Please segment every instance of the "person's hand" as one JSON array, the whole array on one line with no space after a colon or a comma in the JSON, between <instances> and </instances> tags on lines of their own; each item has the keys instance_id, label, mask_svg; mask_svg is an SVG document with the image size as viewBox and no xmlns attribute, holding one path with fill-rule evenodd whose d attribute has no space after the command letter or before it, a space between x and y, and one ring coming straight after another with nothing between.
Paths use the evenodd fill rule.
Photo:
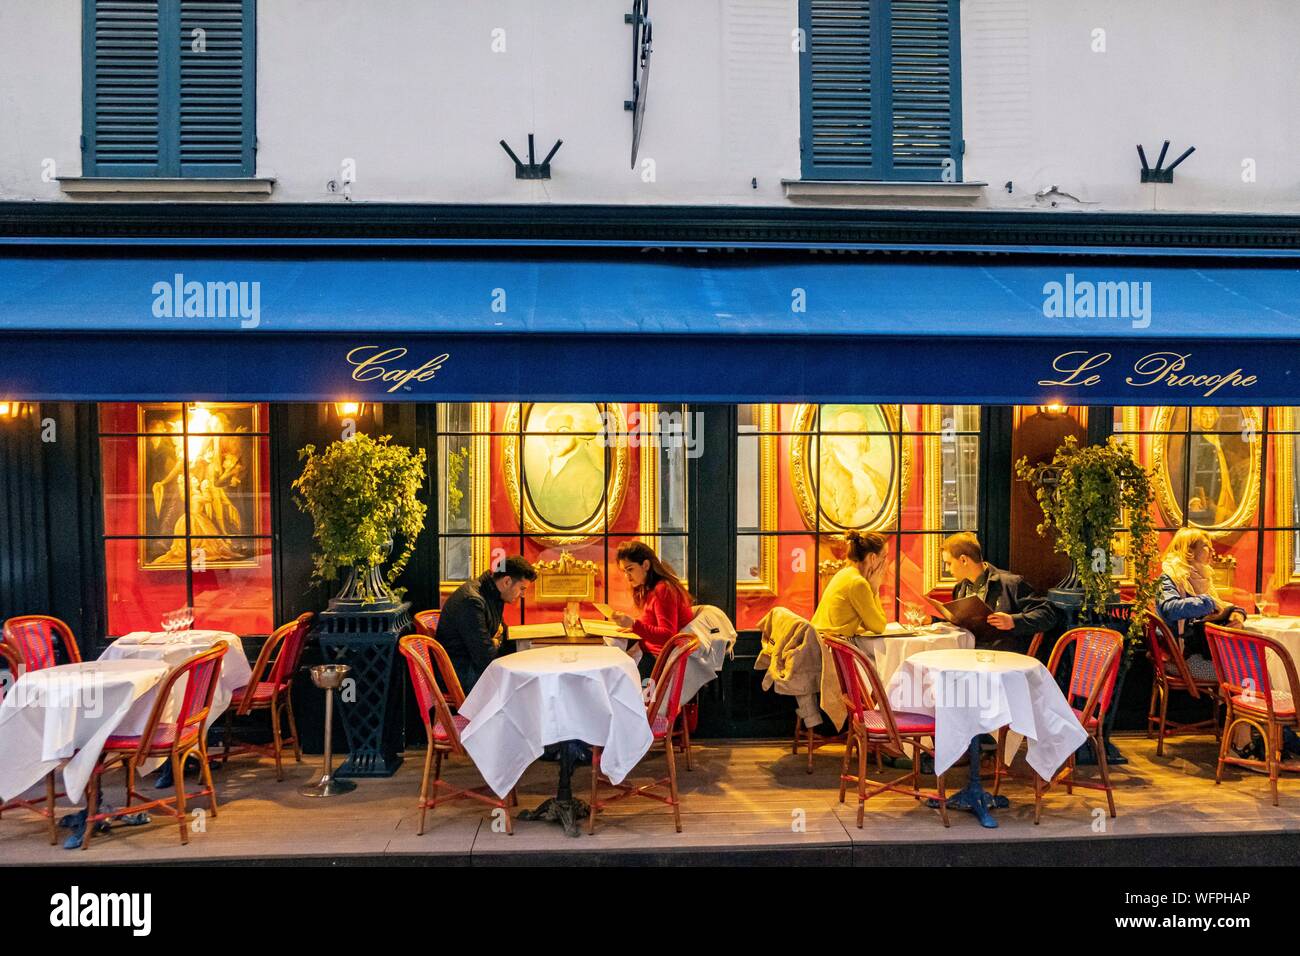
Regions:
<instances>
[{"instance_id":1,"label":"person's hand","mask_svg":"<svg viewBox=\"0 0 1300 956\"><path fill-rule=\"evenodd\" d=\"M875 566L868 574L867 581L878 591L883 582L887 565L885 560L881 557Z\"/></svg>"},{"instance_id":2,"label":"person's hand","mask_svg":"<svg viewBox=\"0 0 1300 956\"><path fill-rule=\"evenodd\" d=\"M613 621L625 629L630 629L634 623L634 619L630 616L624 613L615 611L612 616Z\"/></svg>"},{"instance_id":3,"label":"person's hand","mask_svg":"<svg viewBox=\"0 0 1300 956\"><path fill-rule=\"evenodd\" d=\"M987 623L998 630L1011 630L1014 626L1014 622L1010 614L1003 612L992 612L987 618Z\"/></svg>"},{"instance_id":4,"label":"person's hand","mask_svg":"<svg viewBox=\"0 0 1300 956\"><path fill-rule=\"evenodd\" d=\"M1228 621L1229 625L1239 627L1243 626L1245 622L1245 614L1239 609L1234 609L1229 616Z\"/></svg>"}]
</instances>

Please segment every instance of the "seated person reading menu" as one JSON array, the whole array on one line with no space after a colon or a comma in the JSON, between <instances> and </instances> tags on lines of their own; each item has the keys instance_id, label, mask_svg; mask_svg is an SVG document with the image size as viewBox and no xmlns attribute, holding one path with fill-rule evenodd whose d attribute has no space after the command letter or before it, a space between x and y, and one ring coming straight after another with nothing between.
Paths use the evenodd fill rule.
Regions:
<instances>
[{"instance_id":1,"label":"seated person reading menu","mask_svg":"<svg viewBox=\"0 0 1300 956\"><path fill-rule=\"evenodd\" d=\"M975 535L969 532L961 532L944 539L943 554L948 573L958 581L953 589L953 601L973 595L983 600L994 611L986 618L988 627L976 632L976 646L1024 653L1035 633L1048 631L1057 623L1056 611L1045 598L1036 594L1021 576L995 567L983 560L981 547Z\"/></svg>"}]
</instances>

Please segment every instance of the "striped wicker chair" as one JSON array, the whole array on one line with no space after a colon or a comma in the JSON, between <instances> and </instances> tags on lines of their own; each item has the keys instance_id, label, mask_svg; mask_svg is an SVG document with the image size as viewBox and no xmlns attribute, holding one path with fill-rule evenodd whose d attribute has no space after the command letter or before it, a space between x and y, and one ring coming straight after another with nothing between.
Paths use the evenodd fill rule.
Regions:
<instances>
[{"instance_id":1,"label":"striped wicker chair","mask_svg":"<svg viewBox=\"0 0 1300 956\"><path fill-rule=\"evenodd\" d=\"M107 738L87 788L88 806L86 822L80 847L84 850L88 847L97 822L117 816L157 809L176 818L182 845L188 844L190 819L187 813L187 801L207 796L210 814L215 818L219 812L207 752L205 727L219 679L222 660L229 648L225 643L218 643L173 668L164 680L141 736L114 735ZM136 789L135 778L141 763L161 757L169 761L175 782L174 795L152 799ZM103 813L99 812L100 781L104 773L117 766L124 768L126 783L126 806ZM186 792L183 771L185 761L191 753L198 756L203 786L195 792ZM171 695L183 678L185 683L176 717L166 719Z\"/></svg>"},{"instance_id":2,"label":"striped wicker chair","mask_svg":"<svg viewBox=\"0 0 1300 956\"><path fill-rule=\"evenodd\" d=\"M18 656L23 673L55 666L58 662L58 649L60 645L68 663L79 663L82 659L71 628L58 618L45 615L22 615L7 619L3 626L3 640Z\"/></svg>"},{"instance_id":3,"label":"striped wicker chair","mask_svg":"<svg viewBox=\"0 0 1300 956\"><path fill-rule=\"evenodd\" d=\"M514 834L510 807L518 805L513 788L504 800L495 796L487 786L472 788L458 788L441 779L443 757L450 754L468 755L461 740L461 733L470 723L460 715L453 715L447 698L440 689L434 672L433 659L446 659L446 652L436 640L423 634L404 636L399 642L399 650L406 659L411 682L419 706L427 737L426 757L423 770L419 802L420 811L417 835L423 835L427 811L442 803L465 798L473 799L505 812L505 833Z\"/></svg>"},{"instance_id":4,"label":"striped wicker chair","mask_svg":"<svg viewBox=\"0 0 1300 956\"><path fill-rule=\"evenodd\" d=\"M1151 737L1154 729L1157 741L1156 755L1163 756L1165 738L1179 734L1214 733L1217 739L1219 733L1217 715L1220 705L1217 676L1194 673L1183 654L1178 639L1154 609L1149 609L1146 619L1146 639L1154 673L1152 692L1147 721L1147 737ZM1213 710L1209 719L1192 723L1176 723L1167 720L1167 711L1170 698L1173 692L1187 693L1193 699L1209 698Z\"/></svg>"},{"instance_id":5,"label":"striped wicker chair","mask_svg":"<svg viewBox=\"0 0 1300 956\"><path fill-rule=\"evenodd\" d=\"M673 810L675 829L679 834L682 829L677 781L675 736L682 711L680 700L689 657L701 646L700 638L684 631L669 639L656 660L650 678L653 695L646 707L654 743L663 743L667 764L667 775L641 787L624 783L614 784L602 776L600 769L601 747L592 746L592 779L588 833L594 833L596 813L611 803L629 796L645 797L669 805ZM598 798L601 786L618 791L612 796ZM667 786L668 795L652 792Z\"/></svg>"},{"instance_id":6,"label":"striped wicker chair","mask_svg":"<svg viewBox=\"0 0 1300 956\"><path fill-rule=\"evenodd\" d=\"M1035 773L1035 825L1040 822L1043 795L1057 783L1064 782L1068 794L1076 787L1105 791L1110 817L1115 818L1116 812L1104 741L1104 716L1110 704L1124 648L1124 636L1114 629L1095 627L1079 627L1063 633L1053 649L1047 670L1054 676L1066 649L1074 645L1075 651L1067 696L1075 715L1095 746L1101 782L1077 778L1074 753L1050 780L1044 780Z\"/></svg>"},{"instance_id":7,"label":"striped wicker chair","mask_svg":"<svg viewBox=\"0 0 1300 956\"><path fill-rule=\"evenodd\" d=\"M1221 738L1215 783L1219 785L1225 764L1267 769L1269 777L1273 806L1279 805L1277 784L1280 770L1300 771L1300 764L1283 762L1283 728L1300 729L1300 720L1292 693L1275 689L1267 665L1267 654L1272 651L1280 662L1291 688L1300 687L1294 661L1284 645L1274 639L1237 629L1206 623L1206 633L1219 682L1221 699L1226 703L1226 716ZM1230 748L1234 729L1242 724L1255 728L1265 740L1265 761L1236 756Z\"/></svg>"},{"instance_id":8,"label":"striped wicker chair","mask_svg":"<svg viewBox=\"0 0 1300 956\"><path fill-rule=\"evenodd\" d=\"M313 615L309 611L276 629L264 644L255 664L248 684L234 691L226 716L222 763L223 767L232 752L237 754L248 752L269 753L275 758L277 781L283 781L282 756L284 747L291 743L297 763L302 759L291 694L294 677L299 667ZM268 710L271 717L272 741L270 746L243 743L232 749L234 717L245 716L257 710ZM289 738L284 737L281 721L282 712L288 720Z\"/></svg>"},{"instance_id":9,"label":"striped wicker chair","mask_svg":"<svg viewBox=\"0 0 1300 956\"><path fill-rule=\"evenodd\" d=\"M920 789L920 755L927 752L933 760L934 750L924 742L936 734L933 716L893 711L883 684L870 658L851 642L835 635L822 635L823 644L831 653L842 696L849 713L848 738L843 756L840 778L839 801L844 804L848 784L856 785L858 798L857 827L864 827L865 801L884 792L900 793L918 799L936 799L944 827L949 826L944 774L937 774L935 793ZM868 751L879 751L883 745L899 753L910 747L913 753L912 769L898 777L879 783L869 781L866 776ZM850 773L850 760L855 750L857 755L857 774Z\"/></svg>"}]
</instances>

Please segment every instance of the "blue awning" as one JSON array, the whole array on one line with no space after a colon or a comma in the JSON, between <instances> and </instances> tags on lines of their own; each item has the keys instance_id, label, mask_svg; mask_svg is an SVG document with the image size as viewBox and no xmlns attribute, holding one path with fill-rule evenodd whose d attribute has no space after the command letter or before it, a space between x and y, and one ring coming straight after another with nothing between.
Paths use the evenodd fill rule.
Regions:
<instances>
[{"instance_id":1,"label":"blue awning","mask_svg":"<svg viewBox=\"0 0 1300 956\"><path fill-rule=\"evenodd\" d=\"M0 397L52 400L162 399L435 400L606 398L711 401L837 400L1035 402L1178 404L1295 401L1292 367L1300 345L1300 269L1286 261L1252 264L1229 258L1220 263L1054 257L888 257L793 253L781 256L449 253L432 257L350 258L336 254L229 257L227 252L74 254L63 248L57 256L15 254L0 259ZM446 355L419 376L401 376Z\"/></svg>"}]
</instances>

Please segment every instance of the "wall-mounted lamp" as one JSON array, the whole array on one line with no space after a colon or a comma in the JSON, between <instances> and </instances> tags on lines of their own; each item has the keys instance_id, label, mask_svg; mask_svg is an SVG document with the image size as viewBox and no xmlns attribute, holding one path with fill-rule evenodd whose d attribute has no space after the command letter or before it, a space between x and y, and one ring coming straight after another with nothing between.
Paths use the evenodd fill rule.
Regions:
<instances>
[{"instance_id":1,"label":"wall-mounted lamp","mask_svg":"<svg viewBox=\"0 0 1300 956\"><path fill-rule=\"evenodd\" d=\"M1058 403L1050 403L1052 404L1039 405L1038 408L1039 413L1050 418L1057 418L1067 413L1069 406Z\"/></svg>"},{"instance_id":2,"label":"wall-mounted lamp","mask_svg":"<svg viewBox=\"0 0 1300 956\"><path fill-rule=\"evenodd\" d=\"M334 407L337 415L340 419L349 418L355 419L363 415L367 404L363 402L346 402L335 402Z\"/></svg>"},{"instance_id":3,"label":"wall-mounted lamp","mask_svg":"<svg viewBox=\"0 0 1300 956\"><path fill-rule=\"evenodd\" d=\"M25 417L28 413L30 407L28 403L4 401L0 401L0 420L10 420Z\"/></svg>"}]
</instances>

